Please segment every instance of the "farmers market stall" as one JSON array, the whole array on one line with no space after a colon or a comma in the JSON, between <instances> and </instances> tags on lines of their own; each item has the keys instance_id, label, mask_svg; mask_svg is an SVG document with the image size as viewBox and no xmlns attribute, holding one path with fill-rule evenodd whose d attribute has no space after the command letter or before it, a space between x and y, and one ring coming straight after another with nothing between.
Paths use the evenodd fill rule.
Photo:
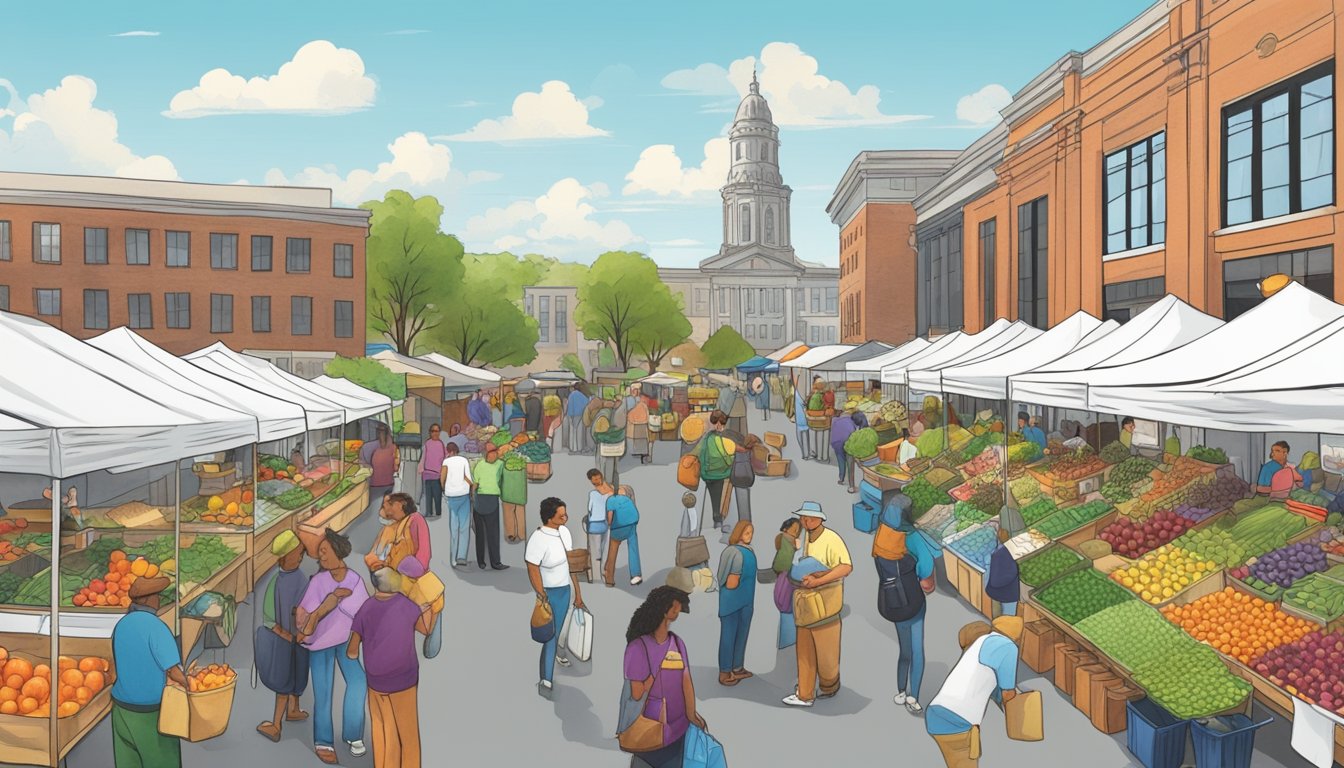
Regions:
<instances>
[{"instance_id":1,"label":"farmers market stall","mask_svg":"<svg viewBox=\"0 0 1344 768\"><path fill-rule=\"evenodd\" d=\"M505 393L504 382L499 374L483 369L471 367L437 353L431 353L413 358L403 358L403 360L444 378L441 423L445 428L453 424L460 424L469 441L469 445L486 443L492 434L480 429L470 429L471 425L467 412L470 398L483 389L498 398L502 409ZM492 424L496 429L503 425ZM374 357L388 354L384 352Z\"/></svg>"},{"instance_id":2,"label":"farmers market stall","mask_svg":"<svg viewBox=\"0 0 1344 768\"><path fill-rule=\"evenodd\" d=\"M430 425L439 422L446 433L450 424L441 424L445 383L443 377L428 370L412 358L397 355L389 349L370 357L393 373L402 377L405 383L407 398L403 410L403 422L420 424L422 441L427 438Z\"/></svg>"},{"instance_id":3,"label":"farmers market stall","mask_svg":"<svg viewBox=\"0 0 1344 768\"><path fill-rule=\"evenodd\" d=\"M669 441L679 441L678 431L682 419L690 414L687 379L677 376L659 372L639 380L643 394L652 400L657 406L650 406L649 421L650 440Z\"/></svg>"}]
</instances>

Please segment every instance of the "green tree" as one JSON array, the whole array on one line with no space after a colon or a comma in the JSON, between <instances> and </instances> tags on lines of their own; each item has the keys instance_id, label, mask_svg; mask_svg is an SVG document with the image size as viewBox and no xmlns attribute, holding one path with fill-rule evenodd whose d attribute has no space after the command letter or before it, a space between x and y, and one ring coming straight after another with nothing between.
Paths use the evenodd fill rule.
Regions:
<instances>
[{"instance_id":1,"label":"green tree","mask_svg":"<svg viewBox=\"0 0 1344 768\"><path fill-rule=\"evenodd\" d=\"M497 279L502 282L507 296L512 300L522 301L524 287L538 284L551 266L546 258L536 255L517 256L507 252L491 254L469 254L464 257L464 263L468 276L489 279Z\"/></svg>"},{"instance_id":2,"label":"green tree","mask_svg":"<svg viewBox=\"0 0 1344 768\"><path fill-rule=\"evenodd\" d=\"M393 372L375 360L368 358L351 358L337 356L325 364L325 374L334 378L343 378L361 386L385 395L394 400L404 400L406 396L405 376Z\"/></svg>"},{"instance_id":3,"label":"green tree","mask_svg":"<svg viewBox=\"0 0 1344 768\"><path fill-rule=\"evenodd\" d=\"M547 270L541 278L539 285L552 287L557 286L571 286L576 287L580 285L590 269L587 265L569 262L563 262L553 259L546 259L547 265Z\"/></svg>"},{"instance_id":4,"label":"green tree","mask_svg":"<svg viewBox=\"0 0 1344 768\"><path fill-rule=\"evenodd\" d=\"M508 295L508 286L500 278L471 270L441 312L442 320L428 335L432 345L452 358L473 366L506 366L523 365L535 359L539 334L536 320L526 315L517 301Z\"/></svg>"},{"instance_id":5,"label":"green tree","mask_svg":"<svg viewBox=\"0 0 1344 768\"><path fill-rule=\"evenodd\" d=\"M607 341L621 369L628 369L635 354L644 346L656 352L669 348L684 338L667 343L680 327L674 318L686 320L679 304L658 276L656 264L645 255L635 252L613 251L601 255L579 282L577 289L578 305L574 313L575 324L588 339Z\"/></svg>"},{"instance_id":6,"label":"green tree","mask_svg":"<svg viewBox=\"0 0 1344 768\"><path fill-rule=\"evenodd\" d=\"M713 369L730 368L744 362L755 354L754 348L731 326L724 325L712 334L701 347L706 359L706 367Z\"/></svg>"},{"instance_id":7,"label":"green tree","mask_svg":"<svg viewBox=\"0 0 1344 768\"><path fill-rule=\"evenodd\" d=\"M368 201L362 207L372 212L370 232L367 242L367 324L373 338L388 338L400 354L412 354L419 335L435 328L442 319L440 312L463 278L463 247L457 239L440 231L443 206L432 195L414 198L407 192L395 190L388 192L382 201Z\"/></svg>"},{"instance_id":8,"label":"green tree","mask_svg":"<svg viewBox=\"0 0 1344 768\"><path fill-rule=\"evenodd\" d=\"M577 377L582 380L586 380L585 368L582 362L575 353L565 353L559 360L559 364L560 368L571 372Z\"/></svg>"},{"instance_id":9,"label":"green tree","mask_svg":"<svg viewBox=\"0 0 1344 768\"><path fill-rule=\"evenodd\" d=\"M631 332L632 346L645 360L649 374L653 374L672 349L688 339L692 331L691 324L685 316L680 294L674 294L660 281L657 286L650 292L642 313L643 319Z\"/></svg>"},{"instance_id":10,"label":"green tree","mask_svg":"<svg viewBox=\"0 0 1344 768\"><path fill-rule=\"evenodd\" d=\"M604 344L599 350L598 359L598 367L604 369L611 369L615 367L616 363L615 356L610 347Z\"/></svg>"}]
</instances>

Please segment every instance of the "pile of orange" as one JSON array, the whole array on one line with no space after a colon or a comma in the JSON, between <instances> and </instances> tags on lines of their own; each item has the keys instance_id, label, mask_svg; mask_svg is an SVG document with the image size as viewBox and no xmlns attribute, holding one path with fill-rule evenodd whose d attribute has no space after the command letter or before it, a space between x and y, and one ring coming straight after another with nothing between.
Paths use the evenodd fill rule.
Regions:
<instances>
[{"instance_id":1,"label":"pile of orange","mask_svg":"<svg viewBox=\"0 0 1344 768\"><path fill-rule=\"evenodd\" d=\"M73 604L78 607L129 607L130 603L129 590L132 583L140 577L154 577L159 575L160 568L142 557L131 561L122 550L113 550L109 556L108 571L102 579L93 579L89 585L80 589L74 596Z\"/></svg>"},{"instance_id":2,"label":"pile of orange","mask_svg":"<svg viewBox=\"0 0 1344 768\"><path fill-rule=\"evenodd\" d=\"M236 679L237 673L226 664L212 664L198 670L188 677L189 688L190 692L202 692L224 687Z\"/></svg>"},{"instance_id":3,"label":"pile of orange","mask_svg":"<svg viewBox=\"0 0 1344 768\"><path fill-rule=\"evenodd\" d=\"M1296 641L1317 627L1310 622L1287 614L1274 604L1232 588L1228 587L1183 606L1170 605L1162 609L1163 615L1196 639L1208 644L1224 654L1248 664L1273 648Z\"/></svg>"},{"instance_id":4,"label":"pile of orange","mask_svg":"<svg viewBox=\"0 0 1344 768\"><path fill-rule=\"evenodd\" d=\"M40 718L49 716L52 688L57 685L58 717L67 717L75 714L108 684L110 665L106 659L95 657L76 658L61 656L58 661L57 681L53 684L51 668L45 664L34 664L21 657L10 657L7 650L0 646L0 674L3 678L0 688L0 714L26 716Z\"/></svg>"}]
</instances>

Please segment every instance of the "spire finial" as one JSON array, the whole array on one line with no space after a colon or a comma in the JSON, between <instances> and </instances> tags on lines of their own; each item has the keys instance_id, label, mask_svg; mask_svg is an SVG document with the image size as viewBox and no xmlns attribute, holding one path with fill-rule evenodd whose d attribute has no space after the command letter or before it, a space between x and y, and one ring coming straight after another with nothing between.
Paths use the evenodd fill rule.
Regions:
<instances>
[{"instance_id":1,"label":"spire finial","mask_svg":"<svg viewBox=\"0 0 1344 768\"><path fill-rule=\"evenodd\" d=\"M757 78L757 72L755 67L753 64L753 75L752 80L750 86L750 92L753 94L759 94L759 86Z\"/></svg>"}]
</instances>

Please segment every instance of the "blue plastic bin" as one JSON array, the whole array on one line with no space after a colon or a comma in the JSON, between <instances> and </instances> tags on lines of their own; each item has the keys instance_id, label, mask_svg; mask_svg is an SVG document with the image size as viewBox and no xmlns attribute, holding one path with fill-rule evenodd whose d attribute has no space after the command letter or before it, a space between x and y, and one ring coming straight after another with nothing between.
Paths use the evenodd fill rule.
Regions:
<instances>
[{"instance_id":1,"label":"blue plastic bin","mask_svg":"<svg viewBox=\"0 0 1344 768\"><path fill-rule=\"evenodd\" d=\"M1184 759L1190 721L1177 718L1148 698L1127 702L1127 748L1144 768L1180 768Z\"/></svg>"},{"instance_id":2,"label":"blue plastic bin","mask_svg":"<svg viewBox=\"0 0 1344 768\"><path fill-rule=\"evenodd\" d=\"M877 508L862 501L853 503L852 507L854 526L859 531L870 534L875 532L878 524L878 512Z\"/></svg>"},{"instance_id":3,"label":"blue plastic bin","mask_svg":"<svg viewBox=\"0 0 1344 768\"><path fill-rule=\"evenodd\" d=\"M1258 723L1242 713L1228 716L1222 716L1212 719L1220 722L1227 727L1226 731L1213 728L1198 721L1191 722L1191 731L1194 747L1196 768L1249 768L1254 750L1255 733L1260 728L1273 722L1274 718L1270 716Z\"/></svg>"}]
</instances>

